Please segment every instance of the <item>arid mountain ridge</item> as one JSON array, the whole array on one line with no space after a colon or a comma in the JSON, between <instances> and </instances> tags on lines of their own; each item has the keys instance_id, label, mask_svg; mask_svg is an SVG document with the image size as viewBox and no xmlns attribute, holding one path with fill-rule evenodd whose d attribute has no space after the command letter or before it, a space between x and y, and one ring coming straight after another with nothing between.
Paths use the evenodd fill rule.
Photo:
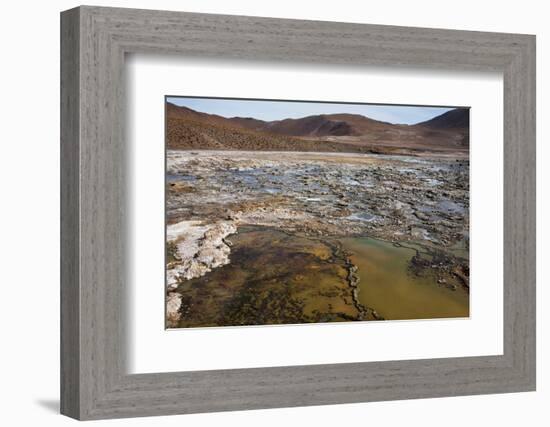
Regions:
<instances>
[{"instance_id":1,"label":"arid mountain ridge","mask_svg":"<svg viewBox=\"0 0 550 427\"><path fill-rule=\"evenodd\" d=\"M332 114L308 116L303 118L266 121L243 117L226 118L221 116L196 111L189 108L166 103L167 148L180 149L258 150L280 151L363 152L409 154L418 154L435 152L467 154L469 147L469 110L465 108L457 108L424 122L413 125L394 124L380 121L356 114Z\"/></svg>"}]
</instances>

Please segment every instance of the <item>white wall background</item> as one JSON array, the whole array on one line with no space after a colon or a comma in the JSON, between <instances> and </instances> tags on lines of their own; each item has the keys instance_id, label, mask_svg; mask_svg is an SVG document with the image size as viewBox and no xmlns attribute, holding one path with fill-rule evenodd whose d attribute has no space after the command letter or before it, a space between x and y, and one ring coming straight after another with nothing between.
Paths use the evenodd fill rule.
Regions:
<instances>
[{"instance_id":1,"label":"white wall background","mask_svg":"<svg viewBox=\"0 0 550 427\"><path fill-rule=\"evenodd\" d=\"M2 275L0 303L1 336L0 423L9 426L29 425L64 426L75 422L58 414L59 300L59 11L76 6L78 1L49 1L5 2L2 8L1 34L3 58L0 70L0 129L1 133L0 176L1 195L0 220L0 271ZM535 0L497 1L462 0L449 3L428 0L363 2L355 0L341 0L335 2L283 0L271 1L246 0L94 1L98 5L339 21L537 34L538 76L538 248L538 392L526 393L298 408L108 421L108 425L125 426L172 425L203 426L232 425L246 426L315 425L320 427L352 424L463 427L467 425L488 424L502 426L545 426L550 424L550 373L547 362L550 340L547 326L550 320L550 292L546 286L550 277L542 268L550 253L544 238L550 238L548 224L542 219L549 214L549 190L550 168L542 169L550 161L549 148L543 143L549 138L549 126L542 120L550 115L548 80L550 73L550 30L545 2Z\"/></svg>"}]
</instances>

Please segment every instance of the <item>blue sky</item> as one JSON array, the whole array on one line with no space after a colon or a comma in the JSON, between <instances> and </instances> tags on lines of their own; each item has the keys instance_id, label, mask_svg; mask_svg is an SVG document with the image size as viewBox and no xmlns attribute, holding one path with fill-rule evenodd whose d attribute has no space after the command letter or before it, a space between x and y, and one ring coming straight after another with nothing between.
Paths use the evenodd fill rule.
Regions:
<instances>
[{"instance_id":1,"label":"blue sky","mask_svg":"<svg viewBox=\"0 0 550 427\"><path fill-rule=\"evenodd\" d=\"M299 118L312 115L338 113L346 113L359 114L377 120L402 124L413 124L428 120L453 108L437 107L382 105L348 104L304 102L218 99L175 97L168 97L167 101L181 106L185 106L194 110L211 114L215 114L225 117L251 117L267 121L278 120L289 118Z\"/></svg>"}]
</instances>

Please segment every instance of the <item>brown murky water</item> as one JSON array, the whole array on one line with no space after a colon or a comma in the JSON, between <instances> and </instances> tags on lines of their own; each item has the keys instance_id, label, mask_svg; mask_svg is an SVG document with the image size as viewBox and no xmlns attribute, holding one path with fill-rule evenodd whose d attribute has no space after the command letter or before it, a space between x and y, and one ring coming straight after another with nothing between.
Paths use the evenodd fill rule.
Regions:
<instances>
[{"instance_id":1,"label":"brown murky water","mask_svg":"<svg viewBox=\"0 0 550 427\"><path fill-rule=\"evenodd\" d=\"M346 238L341 240L344 249L352 253L351 258L354 264L358 266L358 274L361 280L359 284L359 298L362 303L375 309L383 318L394 320L469 317L469 293L464 287L457 287L456 291L437 284L436 276L430 275L419 277L412 275L408 269L409 262L416 251L407 247L396 247L390 243L369 238Z\"/></svg>"},{"instance_id":2,"label":"brown murky water","mask_svg":"<svg viewBox=\"0 0 550 427\"><path fill-rule=\"evenodd\" d=\"M359 314L346 281L347 271L343 256L336 253L332 243L287 234L271 227L240 227L238 233L229 237L231 244L230 263L213 270L202 277L184 281L177 290L182 296L182 315L178 327L197 327L312 323L356 320Z\"/></svg>"},{"instance_id":3,"label":"brown murky water","mask_svg":"<svg viewBox=\"0 0 550 427\"><path fill-rule=\"evenodd\" d=\"M365 320L371 320L363 309L375 310L377 314L387 320L465 317L469 315L469 292L461 286L454 290L437 284L436 277L430 274L417 277L409 271L409 263L416 251L407 247L396 247L389 243L369 238L351 238L331 239L296 236L268 227L252 226L239 228L239 232L228 239L232 244L229 264L213 270L202 277L182 282L177 290L182 296L182 314L179 327L194 327L286 324ZM354 298L349 282L349 258L358 268L354 274L359 276L358 293Z\"/></svg>"}]
</instances>

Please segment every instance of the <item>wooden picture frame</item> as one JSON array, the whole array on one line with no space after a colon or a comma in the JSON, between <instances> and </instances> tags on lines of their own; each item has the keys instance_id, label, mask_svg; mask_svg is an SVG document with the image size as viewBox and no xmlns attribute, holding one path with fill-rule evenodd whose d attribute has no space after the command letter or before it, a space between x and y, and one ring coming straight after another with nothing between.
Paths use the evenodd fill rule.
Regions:
<instances>
[{"instance_id":1,"label":"wooden picture frame","mask_svg":"<svg viewBox=\"0 0 550 427\"><path fill-rule=\"evenodd\" d=\"M236 410L525 391L535 390L535 37L531 35L491 33L233 16L81 6L61 13L61 413L81 420ZM433 359L147 374L126 374L125 351L126 336L124 294L127 266L124 258L127 232L125 221L125 160L124 63L126 53L154 53L210 57L349 65L376 65L462 70L486 70L502 72L504 81L504 326L503 355Z\"/></svg>"}]
</instances>

